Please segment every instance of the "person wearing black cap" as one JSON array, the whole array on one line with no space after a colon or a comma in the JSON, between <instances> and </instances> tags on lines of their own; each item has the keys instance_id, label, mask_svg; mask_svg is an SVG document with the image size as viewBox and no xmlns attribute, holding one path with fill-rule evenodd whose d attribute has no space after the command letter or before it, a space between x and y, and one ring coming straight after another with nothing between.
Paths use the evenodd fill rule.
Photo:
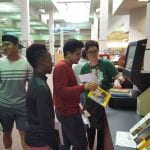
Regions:
<instances>
[{"instance_id":1,"label":"person wearing black cap","mask_svg":"<svg viewBox=\"0 0 150 150\"><path fill-rule=\"evenodd\" d=\"M14 120L16 124L16 128L18 129L21 139L23 150L26 150L26 148L24 140L24 132L26 128L26 104L25 100L26 90L26 81L30 81L32 74L32 69L25 57L19 55L18 51L19 47L20 47L18 38L12 35L3 35L2 38L2 48L6 55L0 59L0 118L3 129L3 141L5 149L10 150L12 149L12 138L11 134L13 128Z\"/></svg>"}]
</instances>

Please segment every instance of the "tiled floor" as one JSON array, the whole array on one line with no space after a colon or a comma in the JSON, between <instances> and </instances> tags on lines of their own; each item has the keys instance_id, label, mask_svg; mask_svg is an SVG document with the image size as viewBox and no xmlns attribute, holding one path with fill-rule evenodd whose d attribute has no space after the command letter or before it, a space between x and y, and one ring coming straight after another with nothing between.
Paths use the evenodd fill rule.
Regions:
<instances>
[{"instance_id":1,"label":"tiled floor","mask_svg":"<svg viewBox=\"0 0 150 150\"><path fill-rule=\"evenodd\" d=\"M22 150L20 139L20 137L15 127L14 126L13 132L13 136L12 134L13 140L13 150ZM2 137L2 133L0 130L0 150L4 150L3 141ZM50 74L48 77L48 84L50 87L52 89L53 88L52 83L52 77ZM51 90L51 92L53 91Z\"/></svg>"},{"instance_id":2,"label":"tiled floor","mask_svg":"<svg viewBox=\"0 0 150 150\"><path fill-rule=\"evenodd\" d=\"M19 135L16 129L15 130L15 126L13 132L12 138L13 136L13 147L12 145L13 150L22 150L20 139ZM0 150L4 150L3 142L2 137L2 132L0 132ZM97 147L95 145L97 144L95 142L94 147ZM93 148L93 150L97 149L95 148Z\"/></svg>"},{"instance_id":3,"label":"tiled floor","mask_svg":"<svg viewBox=\"0 0 150 150\"><path fill-rule=\"evenodd\" d=\"M13 132L13 136L12 134L13 140L13 150L22 150L20 139L20 137L15 127L14 126ZM0 130L0 150L4 150L3 141L2 137L2 133ZM52 76L50 76L52 75L48 76L48 84L52 90L53 87L52 86Z\"/></svg>"},{"instance_id":4,"label":"tiled floor","mask_svg":"<svg viewBox=\"0 0 150 150\"><path fill-rule=\"evenodd\" d=\"M12 136L13 138L13 147L12 145L13 150L22 150L20 139L19 135L15 127L14 127ZM53 92L52 89L53 88L52 84L53 86L52 81L52 76L50 76L52 75L48 76L48 85L50 86L51 92ZM0 130L0 150L4 150L3 142L2 137L2 133ZM59 126L56 127L59 128ZM96 148L92 149L95 150L95 149ZM61 141L62 143L62 138Z\"/></svg>"},{"instance_id":5,"label":"tiled floor","mask_svg":"<svg viewBox=\"0 0 150 150\"><path fill-rule=\"evenodd\" d=\"M14 126L12 137L13 137L13 150L22 150L20 139L19 135L16 129L15 128ZM3 142L2 137L2 132L0 132L0 150L4 150Z\"/></svg>"}]
</instances>

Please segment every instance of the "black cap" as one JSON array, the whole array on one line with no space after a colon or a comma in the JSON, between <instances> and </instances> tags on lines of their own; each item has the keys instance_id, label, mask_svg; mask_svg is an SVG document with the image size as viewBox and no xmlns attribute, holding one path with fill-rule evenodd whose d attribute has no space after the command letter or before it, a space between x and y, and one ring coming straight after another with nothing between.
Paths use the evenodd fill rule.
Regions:
<instances>
[{"instance_id":1,"label":"black cap","mask_svg":"<svg viewBox=\"0 0 150 150\"><path fill-rule=\"evenodd\" d=\"M5 41L9 41L16 45L18 44L19 48L23 48L24 47L20 44L19 43L18 37L17 37L13 35L2 35L2 43Z\"/></svg>"}]
</instances>

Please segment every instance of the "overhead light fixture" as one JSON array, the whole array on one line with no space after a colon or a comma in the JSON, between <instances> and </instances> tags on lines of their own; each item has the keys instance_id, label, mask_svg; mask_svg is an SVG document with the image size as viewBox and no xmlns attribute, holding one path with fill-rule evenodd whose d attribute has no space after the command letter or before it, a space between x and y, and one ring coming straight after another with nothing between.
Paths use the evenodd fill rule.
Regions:
<instances>
[{"instance_id":1,"label":"overhead light fixture","mask_svg":"<svg viewBox=\"0 0 150 150\"><path fill-rule=\"evenodd\" d=\"M6 18L0 18L0 25L4 25L8 24L9 20Z\"/></svg>"},{"instance_id":2,"label":"overhead light fixture","mask_svg":"<svg viewBox=\"0 0 150 150\"><path fill-rule=\"evenodd\" d=\"M89 17L90 5L90 0L55 0L57 4L57 7L61 15L66 22L76 23L87 22L89 21ZM82 10L82 13L79 11L76 10Z\"/></svg>"},{"instance_id":3,"label":"overhead light fixture","mask_svg":"<svg viewBox=\"0 0 150 150\"><path fill-rule=\"evenodd\" d=\"M43 7L43 0L41 0L40 8L41 7L39 10L40 13L43 14L45 13L45 9Z\"/></svg>"},{"instance_id":4,"label":"overhead light fixture","mask_svg":"<svg viewBox=\"0 0 150 150\"><path fill-rule=\"evenodd\" d=\"M10 13L16 13L20 12L19 7L14 4L11 2L0 2L0 14L7 12L6 13L12 12Z\"/></svg>"},{"instance_id":5,"label":"overhead light fixture","mask_svg":"<svg viewBox=\"0 0 150 150\"><path fill-rule=\"evenodd\" d=\"M100 12L100 8L97 8L96 11L96 13L99 13Z\"/></svg>"},{"instance_id":6,"label":"overhead light fixture","mask_svg":"<svg viewBox=\"0 0 150 150\"><path fill-rule=\"evenodd\" d=\"M45 13L45 9L41 9L43 8L39 9L39 11L42 15L43 14Z\"/></svg>"}]
</instances>

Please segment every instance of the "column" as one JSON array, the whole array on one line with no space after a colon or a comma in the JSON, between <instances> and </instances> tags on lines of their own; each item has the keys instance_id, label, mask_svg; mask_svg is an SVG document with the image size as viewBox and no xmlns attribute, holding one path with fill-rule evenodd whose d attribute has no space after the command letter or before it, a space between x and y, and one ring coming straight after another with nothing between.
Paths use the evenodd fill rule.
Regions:
<instances>
[{"instance_id":1,"label":"column","mask_svg":"<svg viewBox=\"0 0 150 150\"><path fill-rule=\"evenodd\" d=\"M64 35L63 28L61 28L60 37L60 44L61 52L63 55L63 51L64 39Z\"/></svg>"},{"instance_id":2,"label":"column","mask_svg":"<svg viewBox=\"0 0 150 150\"><path fill-rule=\"evenodd\" d=\"M150 3L149 1L147 5L147 9L146 16L147 14L146 19L146 32L147 44L146 48L149 49L149 50L147 50L145 51L144 62L144 70L148 71L149 73L150 71L150 67L149 60L150 56Z\"/></svg>"},{"instance_id":3,"label":"column","mask_svg":"<svg viewBox=\"0 0 150 150\"><path fill-rule=\"evenodd\" d=\"M99 45L100 53L105 52L103 51L107 50L107 42L108 26L108 2L110 1L106 0L100 0L100 23L99 30L100 28L99 33Z\"/></svg>"},{"instance_id":4,"label":"column","mask_svg":"<svg viewBox=\"0 0 150 150\"><path fill-rule=\"evenodd\" d=\"M55 55L54 42L55 42L54 39L54 23L53 12L53 8L52 8L49 13L49 49L52 56L52 59L54 63L55 61Z\"/></svg>"},{"instance_id":5,"label":"column","mask_svg":"<svg viewBox=\"0 0 150 150\"><path fill-rule=\"evenodd\" d=\"M95 40L98 41L98 16L95 11L94 16L94 22L92 26L91 27L91 40Z\"/></svg>"},{"instance_id":6,"label":"column","mask_svg":"<svg viewBox=\"0 0 150 150\"><path fill-rule=\"evenodd\" d=\"M26 53L26 49L30 44L31 43L30 38L30 20L29 16L30 18L29 11L29 0L21 0L20 3L21 20L21 37L22 43L24 47L22 50L22 54L25 55Z\"/></svg>"},{"instance_id":7,"label":"column","mask_svg":"<svg viewBox=\"0 0 150 150\"><path fill-rule=\"evenodd\" d=\"M147 47L148 48L150 48L150 0L147 5L147 13L146 11L147 16L146 19L147 17L146 26L146 36L148 40Z\"/></svg>"}]
</instances>

